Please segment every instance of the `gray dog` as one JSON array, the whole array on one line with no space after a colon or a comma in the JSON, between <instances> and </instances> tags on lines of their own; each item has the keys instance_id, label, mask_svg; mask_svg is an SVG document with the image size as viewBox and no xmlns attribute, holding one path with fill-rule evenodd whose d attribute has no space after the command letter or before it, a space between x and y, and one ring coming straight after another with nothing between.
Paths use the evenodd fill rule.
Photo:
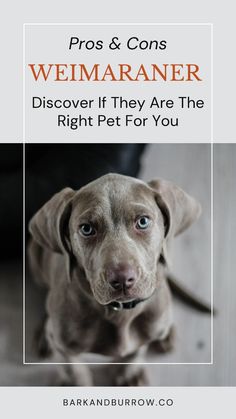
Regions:
<instances>
[{"instance_id":1,"label":"gray dog","mask_svg":"<svg viewBox=\"0 0 236 419\"><path fill-rule=\"evenodd\" d=\"M166 276L168 261L168 246L173 237L184 231L199 217L201 211L199 203L174 184L160 179L146 183L140 180L116 174L108 174L90 183L78 191L66 188L52 197L36 214L30 222L29 228L32 236L29 251L31 269L36 280L47 287L48 293L46 309L47 315L44 331L46 341L58 362L67 363L63 370L63 383L79 385L92 385L91 374L86 366L72 363L80 362L81 353L95 353L112 357L112 361L121 364L114 366L113 385L141 385L145 383L145 373L139 363L146 349L153 342L167 349L171 342L173 327L171 296Z\"/></svg>"}]
</instances>

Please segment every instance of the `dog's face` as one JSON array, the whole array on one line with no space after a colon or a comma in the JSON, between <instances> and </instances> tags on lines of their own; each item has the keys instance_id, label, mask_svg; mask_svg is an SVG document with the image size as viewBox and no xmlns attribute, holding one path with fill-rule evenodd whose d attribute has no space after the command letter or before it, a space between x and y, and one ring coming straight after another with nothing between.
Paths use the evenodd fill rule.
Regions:
<instances>
[{"instance_id":1,"label":"dog's face","mask_svg":"<svg viewBox=\"0 0 236 419\"><path fill-rule=\"evenodd\" d=\"M72 246L73 253L84 270L94 296L97 301L102 304L107 304L113 301L127 301L148 298L153 292L156 287L156 271L161 252L165 233L163 216L155 201L154 193L149 186L135 179L112 175L98 180L83 188L74 199L69 227L70 242Z\"/></svg>"},{"instance_id":2,"label":"dog's face","mask_svg":"<svg viewBox=\"0 0 236 419\"><path fill-rule=\"evenodd\" d=\"M90 286L91 292L97 302L103 305L116 301L123 302L139 299L145 299L152 295L157 286L157 267L161 254L164 261L166 257L166 242L189 226L198 216L200 212L200 206L194 199L172 183L160 180L153 181L148 184L133 178L114 174L102 177L82 188L77 192L67 188L54 196L33 218L30 223L30 230L33 237L40 245L48 247L54 251L64 253L68 267L68 276L70 276L70 262L72 253L77 266L84 271L86 279Z\"/></svg>"}]
</instances>

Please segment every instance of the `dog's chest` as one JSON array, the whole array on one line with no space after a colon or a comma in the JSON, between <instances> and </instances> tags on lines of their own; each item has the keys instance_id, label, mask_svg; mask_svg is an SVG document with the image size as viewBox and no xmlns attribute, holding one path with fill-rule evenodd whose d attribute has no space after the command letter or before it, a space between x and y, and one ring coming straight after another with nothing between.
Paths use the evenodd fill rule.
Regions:
<instances>
[{"instance_id":1,"label":"dog's chest","mask_svg":"<svg viewBox=\"0 0 236 419\"><path fill-rule=\"evenodd\" d=\"M77 353L92 353L115 357L123 357L137 350L142 345L148 342L152 336L153 326L152 319L144 313L133 319L121 318L116 319L116 315L115 312L113 318L109 319L101 319L97 316L81 319L81 317L77 325L75 321L71 324L61 330L61 342L65 351L74 355Z\"/></svg>"}]
</instances>

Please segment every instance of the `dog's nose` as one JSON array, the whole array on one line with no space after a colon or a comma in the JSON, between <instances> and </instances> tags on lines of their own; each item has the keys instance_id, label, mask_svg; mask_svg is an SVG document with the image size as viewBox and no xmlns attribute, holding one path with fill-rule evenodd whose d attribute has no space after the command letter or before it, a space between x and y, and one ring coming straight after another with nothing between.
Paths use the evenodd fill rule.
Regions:
<instances>
[{"instance_id":1,"label":"dog's nose","mask_svg":"<svg viewBox=\"0 0 236 419\"><path fill-rule=\"evenodd\" d=\"M118 265L120 266L113 267L109 267L106 271L106 276L107 280L112 287L116 290L121 290L123 289L124 291L131 288L134 284L136 280L136 274L134 269L128 265Z\"/></svg>"}]
</instances>

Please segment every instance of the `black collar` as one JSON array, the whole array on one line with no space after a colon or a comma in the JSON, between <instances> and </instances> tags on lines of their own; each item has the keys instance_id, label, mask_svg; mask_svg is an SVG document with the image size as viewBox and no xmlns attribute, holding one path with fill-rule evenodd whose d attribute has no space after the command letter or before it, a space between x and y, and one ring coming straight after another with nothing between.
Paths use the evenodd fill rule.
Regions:
<instances>
[{"instance_id":1,"label":"black collar","mask_svg":"<svg viewBox=\"0 0 236 419\"><path fill-rule=\"evenodd\" d=\"M106 307L110 307L115 311L120 311L124 309L131 309L135 308L138 304L147 300L148 298L144 299L138 299L127 302L122 302L114 301L106 305Z\"/></svg>"}]
</instances>

